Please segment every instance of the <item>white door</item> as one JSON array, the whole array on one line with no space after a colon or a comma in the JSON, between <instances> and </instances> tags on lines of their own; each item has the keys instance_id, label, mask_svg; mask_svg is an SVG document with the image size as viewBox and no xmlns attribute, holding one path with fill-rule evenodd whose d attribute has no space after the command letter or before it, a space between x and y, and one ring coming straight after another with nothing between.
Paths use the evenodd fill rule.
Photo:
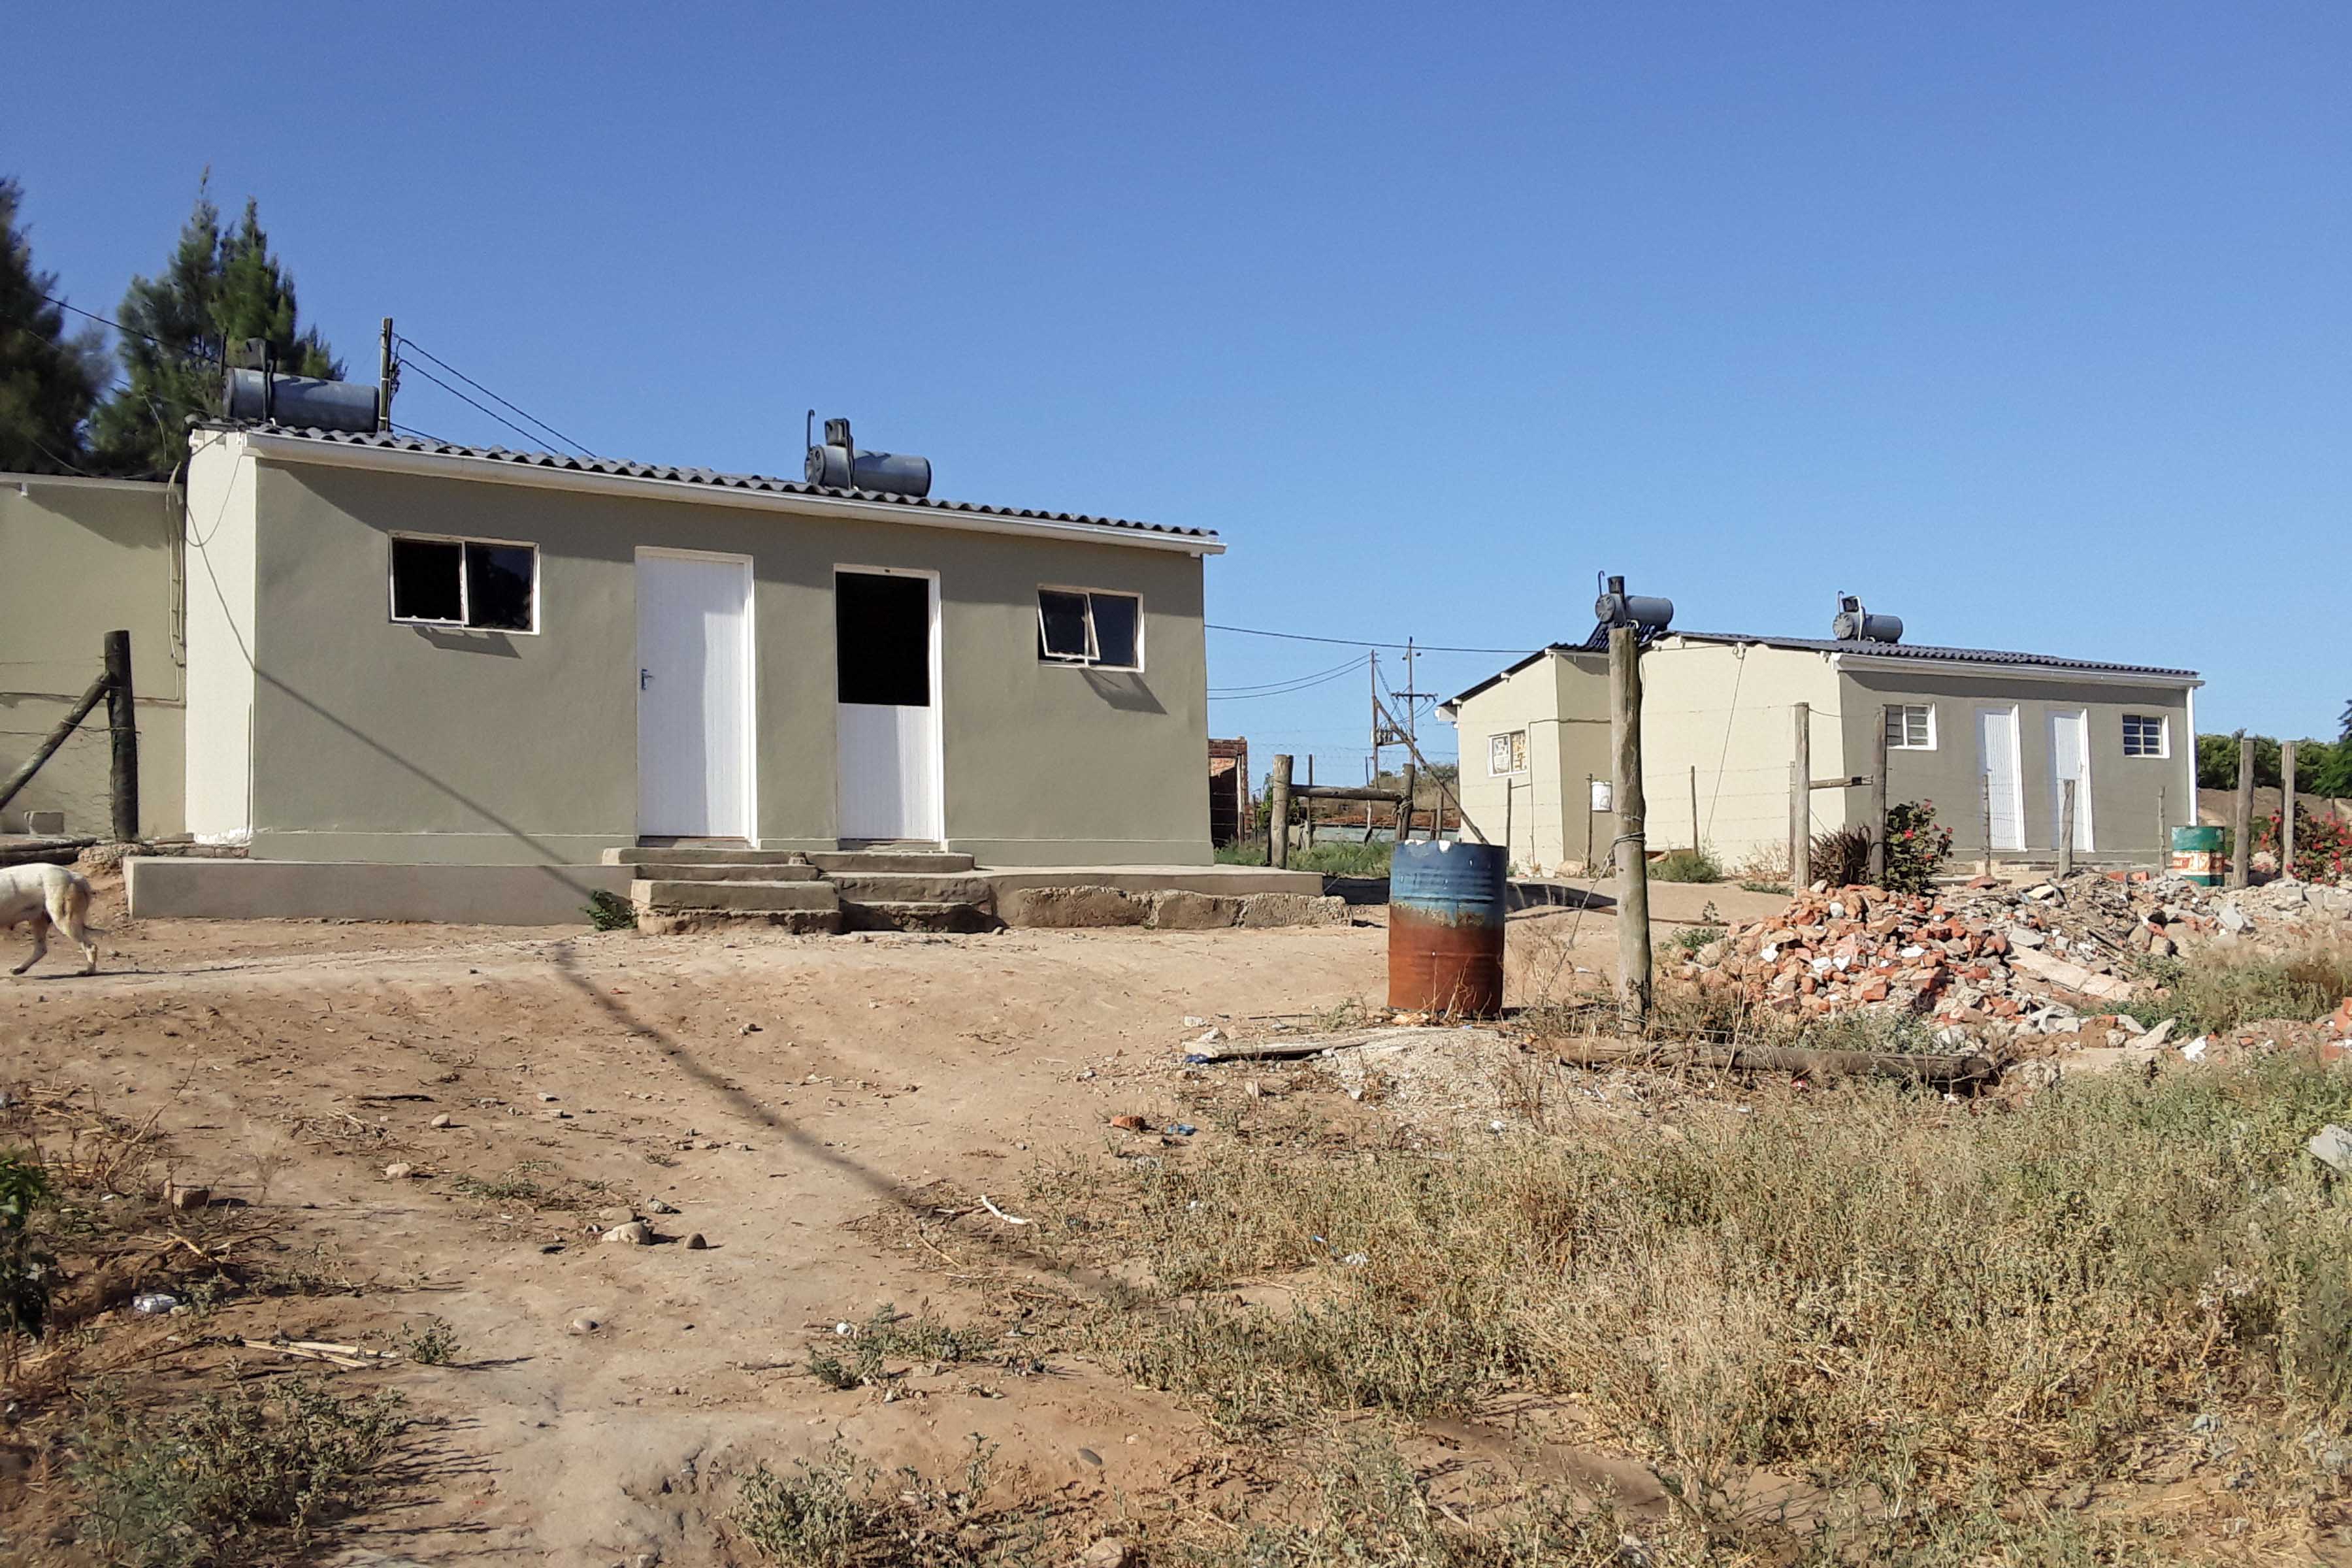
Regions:
<instances>
[{"instance_id":1,"label":"white door","mask_svg":"<svg viewBox=\"0 0 2352 1568\"><path fill-rule=\"evenodd\" d=\"M1980 770L1990 795L1991 847L1997 850L2021 850L2024 847L2021 777L2019 761L2018 713L2014 707L1979 709L1978 713Z\"/></svg>"},{"instance_id":2,"label":"white door","mask_svg":"<svg viewBox=\"0 0 2352 1568\"><path fill-rule=\"evenodd\" d=\"M838 768L838 837L846 840L940 840L943 836L937 622L937 579L930 574L843 569L835 574Z\"/></svg>"},{"instance_id":3,"label":"white door","mask_svg":"<svg viewBox=\"0 0 2352 1568\"><path fill-rule=\"evenodd\" d=\"M2094 849L2088 743L2087 712L2078 710L2070 712L2053 712L2049 715L2051 762L2051 842L2054 847L2062 841L2064 780L2075 780L2075 814L2074 847L2077 854Z\"/></svg>"},{"instance_id":4,"label":"white door","mask_svg":"<svg viewBox=\"0 0 2352 1568\"><path fill-rule=\"evenodd\" d=\"M638 551L635 560L638 626L638 833L646 837L751 837L751 564L745 558Z\"/></svg>"}]
</instances>

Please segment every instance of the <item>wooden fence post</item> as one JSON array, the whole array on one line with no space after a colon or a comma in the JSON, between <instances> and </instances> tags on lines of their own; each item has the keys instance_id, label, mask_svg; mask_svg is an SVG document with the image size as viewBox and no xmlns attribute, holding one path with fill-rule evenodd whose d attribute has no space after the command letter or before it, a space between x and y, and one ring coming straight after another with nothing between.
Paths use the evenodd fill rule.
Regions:
<instances>
[{"instance_id":1,"label":"wooden fence post","mask_svg":"<svg viewBox=\"0 0 2352 1568\"><path fill-rule=\"evenodd\" d=\"M1585 875L1590 879L1598 877L1598 869L1594 865L1592 787L1597 779L1589 773L1586 776L1587 787L1584 799L1586 824L1586 855L1584 858Z\"/></svg>"},{"instance_id":2,"label":"wooden fence post","mask_svg":"<svg viewBox=\"0 0 2352 1568\"><path fill-rule=\"evenodd\" d=\"M2246 889L2252 851L2252 802L2254 784L2253 750L2242 729L2234 734L2239 754L2239 777L2233 813L2233 832L2227 884L2231 889Z\"/></svg>"},{"instance_id":3,"label":"wooden fence post","mask_svg":"<svg viewBox=\"0 0 2352 1568\"><path fill-rule=\"evenodd\" d=\"M1868 877L1871 886L1885 887L1888 852L1887 837L1889 745L1887 731L1887 710L1884 705L1878 710L1871 780L1867 795L1867 805L1871 832Z\"/></svg>"},{"instance_id":4,"label":"wooden fence post","mask_svg":"<svg viewBox=\"0 0 2352 1568\"><path fill-rule=\"evenodd\" d=\"M1637 1035L1645 1028L1652 997L1653 976L1644 829L1645 800L1642 772L1641 681L1636 628L1627 625L1612 627L1609 641L1614 771L1613 799L1618 823L1613 856L1618 871L1618 987L1621 1027Z\"/></svg>"},{"instance_id":5,"label":"wooden fence post","mask_svg":"<svg viewBox=\"0 0 2352 1568\"><path fill-rule=\"evenodd\" d=\"M1689 783L1691 826L1691 843L1695 853L1702 849L1700 832L1696 764L1692 764L1689 771Z\"/></svg>"},{"instance_id":6,"label":"wooden fence post","mask_svg":"<svg viewBox=\"0 0 2352 1568\"><path fill-rule=\"evenodd\" d=\"M1793 708L1793 760L1791 764L1790 814L1790 855L1791 896L1801 896L1811 884L1810 813L1811 777L1810 742L1810 705L1800 701Z\"/></svg>"},{"instance_id":7,"label":"wooden fence post","mask_svg":"<svg viewBox=\"0 0 2352 1568\"><path fill-rule=\"evenodd\" d=\"M18 768L0 786L0 809L5 806L110 690L110 678L102 672Z\"/></svg>"},{"instance_id":8,"label":"wooden fence post","mask_svg":"<svg viewBox=\"0 0 2352 1568\"><path fill-rule=\"evenodd\" d=\"M2057 873L2060 878L2070 877L2074 870L2074 841L2077 805L2077 781L2072 777L2062 781L2060 842L2057 847Z\"/></svg>"},{"instance_id":9,"label":"wooden fence post","mask_svg":"<svg viewBox=\"0 0 2352 1568\"><path fill-rule=\"evenodd\" d=\"M1980 816L1983 849L1981 867L1982 874L1989 877L1992 874L1994 851L1992 825L1993 821L1990 788L1990 773L1980 775Z\"/></svg>"},{"instance_id":10,"label":"wooden fence post","mask_svg":"<svg viewBox=\"0 0 2352 1568\"><path fill-rule=\"evenodd\" d=\"M126 629L108 632L104 639L104 666L109 687L108 703L111 743L110 789L113 839L122 844L135 841L139 835L138 749L130 634Z\"/></svg>"},{"instance_id":11,"label":"wooden fence post","mask_svg":"<svg viewBox=\"0 0 2352 1568\"><path fill-rule=\"evenodd\" d=\"M1414 763L1407 762L1402 770L1402 787L1400 795L1396 842L1402 844L1409 836L1412 824L1417 788L1417 770ZM1431 834L1433 840L1439 836L1437 825L1433 823ZM1435 810L1435 815L1442 818L1442 803Z\"/></svg>"},{"instance_id":12,"label":"wooden fence post","mask_svg":"<svg viewBox=\"0 0 2352 1568\"><path fill-rule=\"evenodd\" d=\"M2282 742L2283 805L2282 810L2280 861L2280 876L2291 879L2294 877L2296 763L2296 742L2291 740Z\"/></svg>"},{"instance_id":13,"label":"wooden fence post","mask_svg":"<svg viewBox=\"0 0 2352 1568\"><path fill-rule=\"evenodd\" d=\"M1293 760L1290 754L1276 753L1272 759L1268 820L1269 866L1276 868L1286 868L1288 859L1290 796Z\"/></svg>"}]
</instances>

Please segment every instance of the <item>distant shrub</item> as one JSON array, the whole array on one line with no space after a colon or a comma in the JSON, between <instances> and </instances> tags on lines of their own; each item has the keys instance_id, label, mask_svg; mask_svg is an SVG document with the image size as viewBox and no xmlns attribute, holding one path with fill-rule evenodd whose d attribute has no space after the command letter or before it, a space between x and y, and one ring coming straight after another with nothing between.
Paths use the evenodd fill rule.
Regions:
<instances>
[{"instance_id":1,"label":"distant shrub","mask_svg":"<svg viewBox=\"0 0 2352 1568\"><path fill-rule=\"evenodd\" d=\"M1812 838L1810 851L1811 871L1814 880L1826 880L1832 888L1865 883L1868 878L1870 838L1866 826L1854 825L1817 835Z\"/></svg>"},{"instance_id":2,"label":"distant shrub","mask_svg":"<svg viewBox=\"0 0 2352 1568\"><path fill-rule=\"evenodd\" d=\"M1953 834L1937 823L1932 800L1896 804L1887 813L1885 886L1892 890L1915 894L1927 891L1951 852Z\"/></svg>"},{"instance_id":3,"label":"distant shrub","mask_svg":"<svg viewBox=\"0 0 2352 1568\"><path fill-rule=\"evenodd\" d=\"M1674 934L1669 940L1669 946L1685 954L1692 954L1726 935L1726 928L1720 925L1697 925L1684 928Z\"/></svg>"},{"instance_id":4,"label":"distant shrub","mask_svg":"<svg viewBox=\"0 0 2352 1568\"><path fill-rule=\"evenodd\" d=\"M2306 881L2331 881L2342 879L2352 867L2352 824L2336 817L2316 817L2298 805L2295 821L2295 855L2291 875ZM2283 813L2273 813L2253 820L2252 850L2258 856L2267 852L2275 858L2281 847Z\"/></svg>"},{"instance_id":5,"label":"distant shrub","mask_svg":"<svg viewBox=\"0 0 2352 1568\"><path fill-rule=\"evenodd\" d=\"M38 1337L46 1324L53 1261L37 1244L31 1226L36 1208L49 1200L53 1193L47 1172L36 1157L0 1154L0 1333L7 1337L0 1348L0 1363L13 1364L16 1336Z\"/></svg>"},{"instance_id":6,"label":"distant shrub","mask_svg":"<svg viewBox=\"0 0 2352 1568\"><path fill-rule=\"evenodd\" d=\"M1649 876L1654 880L1685 883L1714 883L1722 880L1723 869L1720 862L1712 853L1702 847L1685 847L1672 850L1649 865Z\"/></svg>"},{"instance_id":7,"label":"distant shrub","mask_svg":"<svg viewBox=\"0 0 2352 1568\"><path fill-rule=\"evenodd\" d=\"M635 907L631 900L605 889L593 891L583 911L593 930L603 931L634 929L637 922Z\"/></svg>"}]
</instances>

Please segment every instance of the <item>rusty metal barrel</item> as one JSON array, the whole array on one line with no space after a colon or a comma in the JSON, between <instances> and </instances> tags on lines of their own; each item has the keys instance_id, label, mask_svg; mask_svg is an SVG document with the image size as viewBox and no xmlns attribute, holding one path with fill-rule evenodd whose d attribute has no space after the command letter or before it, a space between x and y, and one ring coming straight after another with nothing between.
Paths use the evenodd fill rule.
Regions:
<instances>
[{"instance_id":1,"label":"rusty metal barrel","mask_svg":"<svg viewBox=\"0 0 2352 1568\"><path fill-rule=\"evenodd\" d=\"M1415 841L1396 845L1391 868L1389 919L1389 1005L1393 1008L1470 1016L1490 1016L1502 1009L1507 855L1501 847L1465 842Z\"/></svg>"},{"instance_id":2,"label":"rusty metal barrel","mask_svg":"<svg viewBox=\"0 0 2352 1568\"><path fill-rule=\"evenodd\" d=\"M2224 880L2228 857L2224 851L2222 829L2216 826L2191 826L2170 829L2169 873L2198 885L2219 888Z\"/></svg>"}]
</instances>

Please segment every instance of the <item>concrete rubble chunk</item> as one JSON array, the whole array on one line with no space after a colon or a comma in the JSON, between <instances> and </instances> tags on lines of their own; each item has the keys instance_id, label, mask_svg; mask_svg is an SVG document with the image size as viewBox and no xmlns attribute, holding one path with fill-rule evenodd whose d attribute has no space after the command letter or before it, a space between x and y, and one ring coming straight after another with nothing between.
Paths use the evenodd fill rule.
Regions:
<instances>
[{"instance_id":1,"label":"concrete rubble chunk","mask_svg":"<svg viewBox=\"0 0 2352 1568\"><path fill-rule=\"evenodd\" d=\"M1151 900L1104 885L1017 889L999 893L997 913L1006 925L1017 928L1063 929L1144 925L1151 915Z\"/></svg>"},{"instance_id":2,"label":"concrete rubble chunk","mask_svg":"<svg viewBox=\"0 0 2352 1568\"><path fill-rule=\"evenodd\" d=\"M1246 897L1240 924L1246 929L1265 929L1292 926L1326 925L1347 925L1349 917L1346 901L1339 897L1283 892L1253 894Z\"/></svg>"},{"instance_id":3,"label":"concrete rubble chunk","mask_svg":"<svg viewBox=\"0 0 2352 1568\"><path fill-rule=\"evenodd\" d=\"M1159 930L1207 930L1229 928L1239 923L1244 903L1241 897L1181 890L1167 890L1151 895L1148 925Z\"/></svg>"},{"instance_id":4,"label":"concrete rubble chunk","mask_svg":"<svg viewBox=\"0 0 2352 1568\"><path fill-rule=\"evenodd\" d=\"M1976 881L1911 894L1864 887L1822 888L1793 899L1780 913L1734 927L1683 963L1681 974L1706 988L1727 989L1748 1005L1799 1023L1859 1007L1917 1016L1935 1029L1963 1027L1972 1039L1993 1042L2019 1037L2063 1048L2119 1036L2150 1055L2169 1037L2164 1029L2148 1036L2119 1016L2119 1003L2176 978L2155 963L2227 936L2241 943L2292 945L2319 934L2348 935L2316 894L2338 895L2352 913L2352 889L2274 884L2224 893L2174 877L2088 869L2014 889Z\"/></svg>"},{"instance_id":5,"label":"concrete rubble chunk","mask_svg":"<svg viewBox=\"0 0 2352 1568\"><path fill-rule=\"evenodd\" d=\"M2306 1148L2315 1158L2340 1174L2352 1175L2352 1130L2332 1123L2325 1126L2307 1142Z\"/></svg>"}]
</instances>

